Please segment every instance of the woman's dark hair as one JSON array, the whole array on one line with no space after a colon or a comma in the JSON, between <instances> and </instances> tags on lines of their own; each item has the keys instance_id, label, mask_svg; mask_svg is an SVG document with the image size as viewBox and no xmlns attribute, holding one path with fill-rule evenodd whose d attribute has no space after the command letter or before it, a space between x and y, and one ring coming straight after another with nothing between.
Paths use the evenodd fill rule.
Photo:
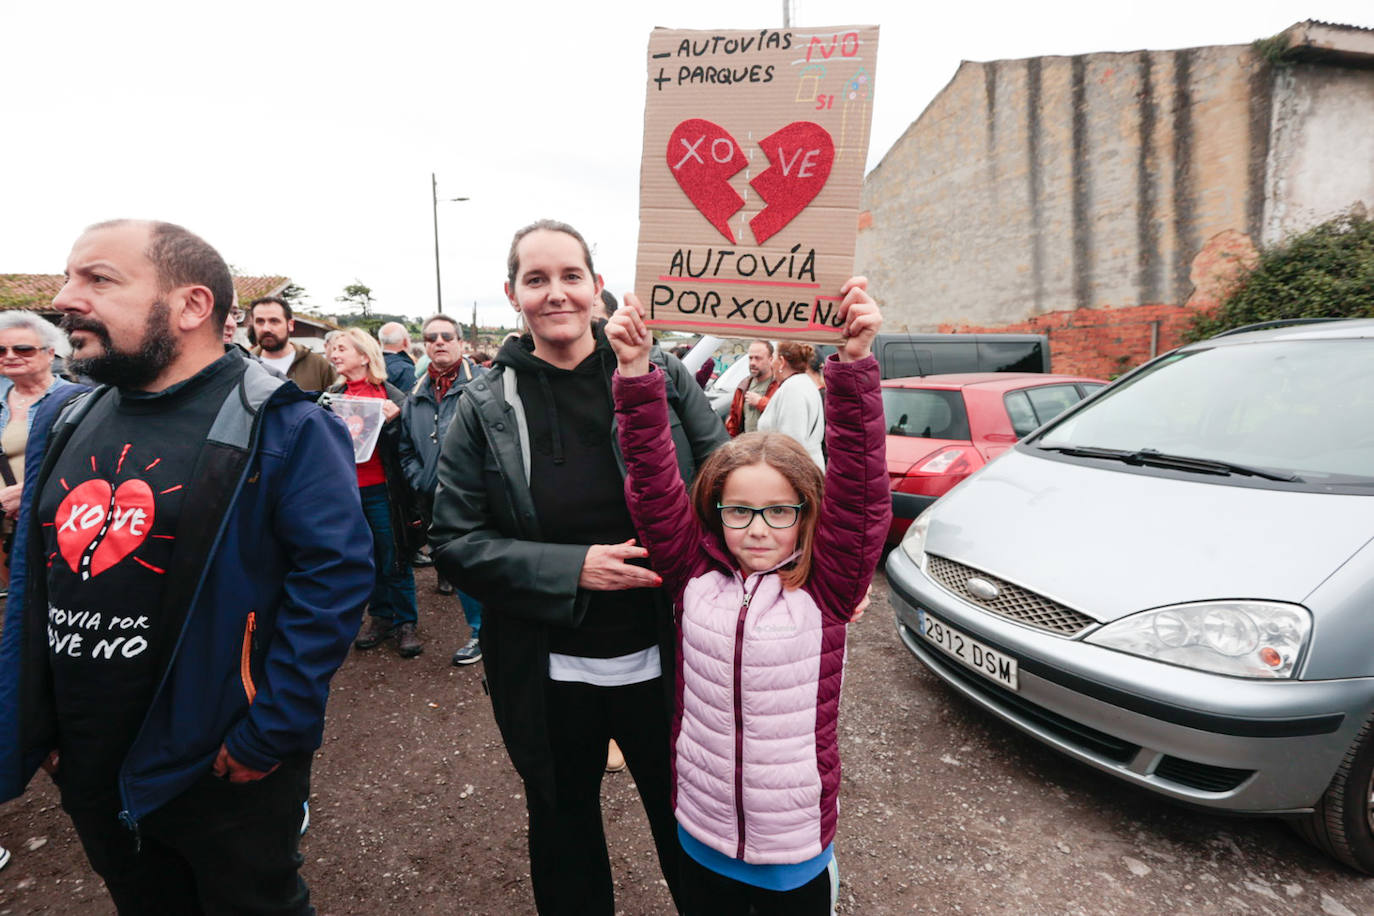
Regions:
<instances>
[{"instance_id":1,"label":"woman's dark hair","mask_svg":"<svg viewBox=\"0 0 1374 916\"><path fill-rule=\"evenodd\" d=\"M577 240L582 249L589 274L594 277L595 272L589 247L581 234L571 226L563 222L550 219L541 219L518 230L513 236L508 255L507 266L509 284L514 287L519 267L518 246L523 238L536 231L549 231L565 233Z\"/></svg>"},{"instance_id":2,"label":"woman's dark hair","mask_svg":"<svg viewBox=\"0 0 1374 916\"><path fill-rule=\"evenodd\" d=\"M810 365L815 352L814 348L807 344L788 341L778 345L777 352L787 366L795 372L804 372Z\"/></svg>"},{"instance_id":3,"label":"woman's dark hair","mask_svg":"<svg viewBox=\"0 0 1374 916\"><path fill-rule=\"evenodd\" d=\"M709 532L723 539L723 528L718 507L729 474L741 467L764 464L780 473L796 491L803 505L796 524L800 527L797 545L799 556L793 565L778 572L784 588L798 588L804 585L809 577L812 558L812 548L823 492L824 478L819 468L801 444L786 434L774 432L752 432L743 434L716 449L703 464L692 487L692 503L698 517Z\"/></svg>"}]
</instances>

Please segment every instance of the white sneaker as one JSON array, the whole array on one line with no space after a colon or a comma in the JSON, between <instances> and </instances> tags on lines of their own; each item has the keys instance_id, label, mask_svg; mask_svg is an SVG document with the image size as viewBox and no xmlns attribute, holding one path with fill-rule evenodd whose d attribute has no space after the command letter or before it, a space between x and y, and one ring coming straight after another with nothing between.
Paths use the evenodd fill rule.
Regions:
<instances>
[{"instance_id":1,"label":"white sneaker","mask_svg":"<svg viewBox=\"0 0 1374 916\"><path fill-rule=\"evenodd\" d=\"M471 638L453 654L451 662L453 666L465 666L473 664L482 660L482 652L479 640L475 638Z\"/></svg>"},{"instance_id":2,"label":"white sneaker","mask_svg":"<svg viewBox=\"0 0 1374 916\"><path fill-rule=\"evenodd\" d=\"M0 846L0 869L3 869L8 863L11 857L11 854L8 849Z\"/></svg>"}]
</instances>

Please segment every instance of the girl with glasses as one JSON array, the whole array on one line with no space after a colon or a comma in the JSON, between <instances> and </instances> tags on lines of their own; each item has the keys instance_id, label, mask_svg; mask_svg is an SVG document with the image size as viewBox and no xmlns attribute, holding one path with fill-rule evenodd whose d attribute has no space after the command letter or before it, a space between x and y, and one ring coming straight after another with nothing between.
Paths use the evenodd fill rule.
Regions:
<instances>
[{"instance_id":1,"label":"girl with glasses","mask_svg":"<svg viewBox=\"0 0 1374 916\"><path fill-rule=\"evenodd\" d=\"M866 594L892 513L884 452L885 432L878 364L869 351L882 319L862 277L844 285L841 311L846 340L825 366L828 466L825 476L802 444L782 433L745 433L711 454L689 492L676 472L663 373L648 358L652 343L639 301L631 295L605 329L618 361L613 390L630 513L654 569L674 597L678 636L676 712L672 743L676 818L682 850L679 900L686 914L830 914L838 885L833 850L840 778L837 723L847 624Z\"/></svg>"}]
</instances>

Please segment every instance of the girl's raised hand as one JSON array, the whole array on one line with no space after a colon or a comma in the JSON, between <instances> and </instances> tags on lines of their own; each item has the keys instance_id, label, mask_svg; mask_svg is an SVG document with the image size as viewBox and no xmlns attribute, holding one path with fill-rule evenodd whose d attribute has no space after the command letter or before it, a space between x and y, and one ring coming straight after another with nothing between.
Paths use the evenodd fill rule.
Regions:
<instances>
[{"instance_id":1,"label":"girl's raised hand","mask_svg":"<svg viewBox=\"0 0 1374 916\"><path fill-rule=\"evenodd\" d=\"M845 362L859 360L871 355L871 344L882 323L882 315L876 303L867 293L867 279L863 277L852 277L844 284L841 291L843 296L838 315L846 340L838 347L838 359Z\"/></svg>"},{"instance_id":2,"label":"girl's raised hand","mask_svg":"<svg viewBox=\"0 0 1374 916\"><path fill-rule=\"evenodd\" d=\"M621 306L607 322L605 333L617 357L619 371L622 376L629 377L643 375L649 371L649 353L654 341L644 321L644 313L642 305L634 293L626 293Z\"/></svg>"}]
</instances>

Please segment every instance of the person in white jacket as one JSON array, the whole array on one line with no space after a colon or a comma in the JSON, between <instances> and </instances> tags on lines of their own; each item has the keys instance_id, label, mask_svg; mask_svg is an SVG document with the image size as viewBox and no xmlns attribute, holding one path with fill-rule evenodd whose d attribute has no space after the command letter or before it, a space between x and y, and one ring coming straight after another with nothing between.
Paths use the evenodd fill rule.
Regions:
<instances>
[{"instance_id":1,"label":"person in white jacket","mask_svg":"<svg viewBox=\"0 0 1374 916\"><path fill-rule=\"evenodd\" d=\"M823 450L825 427L823 403L818 389L806 371L815 353L810 345L793 342L784 342L777 347L773 365L774 375L782 381L759 419L758 430L785 433L800 442L821 470L825 469Z\"/></svg>"}]
</instances>

